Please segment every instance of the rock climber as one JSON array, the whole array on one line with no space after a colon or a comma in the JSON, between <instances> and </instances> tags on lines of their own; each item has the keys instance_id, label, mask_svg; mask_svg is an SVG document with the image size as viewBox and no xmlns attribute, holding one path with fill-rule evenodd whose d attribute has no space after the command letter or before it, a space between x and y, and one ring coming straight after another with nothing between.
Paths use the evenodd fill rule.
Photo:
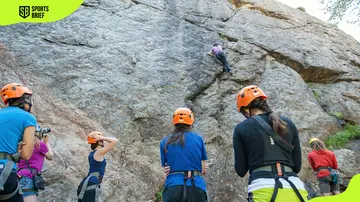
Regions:
<instances>
[{"instance_id":1,"label":"rock climber","mask_svg":"<svg viewBox=\"0 0 360 202\"><path fill-rule=\"evenodd\" d=\"M160 143L160 150L161 162L166 175L166 180L164 186L164 190L162 194L163 202L171 202L175 201L184 202L207 202L207 195L206 184L202 176L207 173L207 162L206 164L207 157L206 150L203 138L199 134L192 132L192 127L194 120L194 115L190 109L186 108L177 108L173 114L172 123L175 128L171 134L162 139Z\"/></svg>"},{"instance_id":2,"label":"rock climber","mask_svg":"<svg viewBox=\"0 0 360 202\"><path fill-rule=\"evenodd\" d=\"M289 118L282 116L280 117L271 110L267 102L267 97L261 89L255 85L250 85L241 89L237 95L236 103L238 111L244 115L247 119L235 126L233 137L233 144L235 160L235 170L240 177L244 177L249 170L250 174L248 184L248 201L268 201L272 202L277 201L307 201L307 192L304 187L304 184L297 175L300 171L302 162L301 159L301 150L297 128Z\"/></svg>"},{"instance_id":3,"label":"rock climber","mask_svg":"<svg viewBox=\"0 0 360 202\"><path fill-rule=\"evenodd\" d=\"M81 182L77 190L78 202L99 202L99 194L100 184L102 183L105 172L105 168L107 163L105 157L105 155L115 147L118 141L118 139L110 137L105 137L101 132L95 131L88 134L88 145L89 143L92 150L88 156L89 166L89 170L88 174Z\"/></svg>"},{"instance_id":4,"label":"rock climber","mask_svg":"<svg viewBox=\"0 0 360 202\"><path fill-rule=\"evenodd\" d=\"M37 124L36 119L31 113L32 102L31 97L33 93L24 85L17 83L12 83L4 86L0 91L2 100L7 107L0 110L0 129L1 127L0 140L0 201L11 201L22 202L23 198L20 194L20 185L18 181L18 177L16 171L17 167L16 164L20 158L26 160L30 158L33 152L35 128Z\"/></svg>"},{"instance_id":5,"label":"rock climber","mask_svg":"<svg viewBox=\"0 0 360 202\"><path fill-rule=\"evenodd\" d=\"M208 55L213 56L215 56L223 65L223 72L229 72L231 74L230 64L229 66L225 53L222 48L222 47L219 43L215 43L213 46L213 47L208 53Z\"/></svg>"},{"instance_id":6,"label":"rock climber","mask_svg":"<svg viewBox=\"0 0 360 202\"><path fill-rule=\"evenodd\" d=\"M311 138L309 142L310 145L313 150L308 154L308 160L312 168L315 172L315 174L319 183L320 193L324 196L335 195L340 194L339 184L340 178L339 180L338 166L336 157L334 153L326 148L323 142L317 138Z\"/></svg>"}]
</instances>

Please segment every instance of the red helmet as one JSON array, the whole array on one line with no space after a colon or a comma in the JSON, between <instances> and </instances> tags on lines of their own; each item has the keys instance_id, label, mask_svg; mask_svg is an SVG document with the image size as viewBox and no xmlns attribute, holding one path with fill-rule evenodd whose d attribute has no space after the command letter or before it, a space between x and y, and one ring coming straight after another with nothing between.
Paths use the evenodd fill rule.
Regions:
<instances>
[{"instance_id":1,"label":"red helmet","mask_svg":"<svg viewBox=\"0 0 360 202\"><path fill-rule=\"evenodd\" d=\"M236 102L238 111L240 112L241 107L245 107L249 105L253 100L259 97L263 99L267 99L267 97L264 93L258 86L254 85L250 85L250 86L245 87L242 89L240 91L237 95L237 97Z\"/></svg>"},{"instance_id":2,"label":"red helmet","mask_svg":"<svg viewBox=\"0 0 360 202\"><path fill-rule=\"evenodd\" d=\"M4 104L8 104L8 100L14 98L19 98L26 94L32 95L32 93L28 88L21 84L17 83L12 83L3 87L0 92L1 93L1 97L4 103Z\"/></svg>"},{"instance_id":3,"label":"red helmet","mask_svg":"<svg viewBox=\"0 0 360 202\"><path fill-rule=\"evenodd\" d=\"M174 112L172 121L173 125L180 124L192 125L194 121L194 116L191 110L187 108L179 108Z\"/></svg>"}]
</instances>

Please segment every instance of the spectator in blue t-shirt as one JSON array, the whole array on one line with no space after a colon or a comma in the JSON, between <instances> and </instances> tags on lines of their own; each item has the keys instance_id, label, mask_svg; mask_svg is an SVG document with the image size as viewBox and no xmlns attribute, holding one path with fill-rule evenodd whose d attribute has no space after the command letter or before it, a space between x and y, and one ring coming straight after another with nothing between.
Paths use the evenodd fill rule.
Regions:
<instances>
[{"instance_id":1,"label":"spectator in blue t-shirt","mask_svg":"<svg viewBox=\"0 0 360 202\"><path fill-rule=\"evenodd\" d=\"M161 162L167 175L162 196L163 198L163 202L182 201L193 202L203 202L207 201L207 195L206 184L202 176L202 175L207 173L207 164L206 162L207 158L205 146L203 138L199 135L191 131L192 125L194 121L194 116L191 110L186 108L179 108L174 112L172 123L174 124L175 128L174 132L163 139L160 143Z\"/></svg>"},{"instance_id":2,"label":"spectator in blue t-shirt","mask_svg":"<svg viewBox=\"0 0 360 202\"><path fill-rule=\"evenodd\" d=\"M33 151L36 120L34 116L30 113L32 105L31 98L32 92L26 87L21 84L12 83L3 87L0 92L2 100L7 107L0 110L0 126L1 130L0 137L0 172L3 177L0 181L0 196L1 200L22 202L23 200L22 196L18 192L19 188L18 183L18 177L16 173L16 164L19 158L27 160L31 157Z\"/></svg>"}]
</instances>

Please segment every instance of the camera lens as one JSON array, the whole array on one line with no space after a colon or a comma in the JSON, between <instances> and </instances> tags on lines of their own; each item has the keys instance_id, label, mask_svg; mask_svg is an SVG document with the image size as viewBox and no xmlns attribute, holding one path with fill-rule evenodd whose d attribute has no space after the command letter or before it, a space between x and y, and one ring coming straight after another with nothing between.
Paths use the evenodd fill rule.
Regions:
<instances>
[{"instance_id":1,"label":"camera lens","mask_svg":"<svg viewBox=\"0 0 360 202\"><path fill-rule=\"evenodd\" d=\"M42 133L47 133L51 132L51 129L49 128L43 128L42 131Z\"/></svg>"}]
</instances>

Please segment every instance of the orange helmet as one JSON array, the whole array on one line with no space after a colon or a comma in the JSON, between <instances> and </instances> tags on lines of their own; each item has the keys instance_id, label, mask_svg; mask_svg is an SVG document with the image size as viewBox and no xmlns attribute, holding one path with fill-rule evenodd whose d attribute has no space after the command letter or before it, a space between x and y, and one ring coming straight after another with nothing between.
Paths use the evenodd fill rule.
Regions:
<instances>
[{"instance_id":1,"label":"orange helmet","mask_svg":"<svg viewBox=\"0 0 360 202\"><path fill-rule=\"evenodd\" d=\"M173 117L172 122L173 125L180 124L192 125L194 121L194 116L191 110L187 108L177 108L179 109L175 110Z\"/></svg>"},{"instance_id":2,"label":"orange helmet","mask_svg":"<svg viewBox=\"0 0 360 202\"><path fill-rule=\"evenodd\" d=\"M93 144L97 143L97 142L96 138L93 138L97 135L99 135L103 136L104 135L100 132L94 131L90 133L89 133L87 138L88 144Z\"/></svg>"},{"instance_id":3,"label":"orange helmet","mask_svg":"<svg viewBox=\"0 0 360 202\"><path fill-rule=\"evenodd\" d=\"M12 83L3 87L0 92L1 93L1 97L5 105L6 104L7 104L9 99L15 98L19 98L23 96L24 94L28 94L32 95L32 93L28 88L21 84L17 83Z\"/></svg>"},{"instance_id":4,"label":"orange helmet","mask_svg":"<svg viewBox=\"0 0 360 202\"><path fill-rule=\"evenodd\" d=\"M87 140L88 142L88 144L94 144L98 141L96 139L88 136Z\"/></svg>"},{"instance_id":5,"label":"orange helmet","mask_svg":"<svg viewBox=\"0 0 360 202\"><path fill-rule=\"evenodd\" d=\"M250 86L245 87L242 89L240 91L237 95L237 97L236 102L238 111L240 112L241 107L243 107L247 106L255 99L259 97L265 99L267 99L267 97L264 93L258 86L254 85L250 85Z\"/></svg>"}]
</instances>

